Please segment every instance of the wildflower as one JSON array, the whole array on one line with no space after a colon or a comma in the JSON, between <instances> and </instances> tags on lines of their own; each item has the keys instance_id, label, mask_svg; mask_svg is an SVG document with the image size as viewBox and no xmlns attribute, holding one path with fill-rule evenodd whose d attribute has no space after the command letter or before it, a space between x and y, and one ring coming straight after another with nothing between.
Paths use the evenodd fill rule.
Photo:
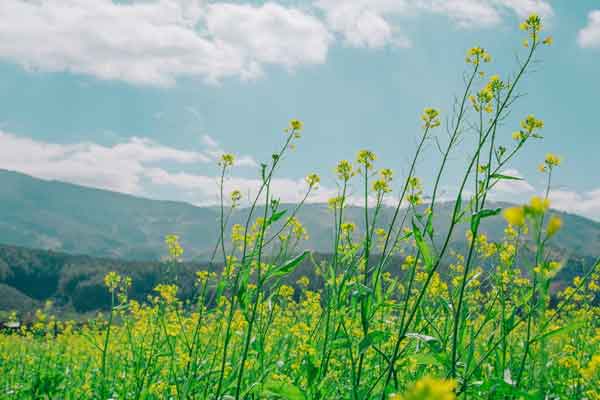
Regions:
<instances>
[{"instance_id":1,"label":"wildflower","mask_svg":"<svg viewBox=\"0 0 600 400\"><path fill-rule=\"evenodd\" d=\"M296 217L292 217L288 220L288 224L291 226L291 230L293 234L296 238L300 240L301 239L308 240L308 234L305 228L301 223Z\"/></svg>"},{"instance_id":2,"label":"wildflower","mask_svg":"<svg viewBox=\"0 0 600 400\"><path fill-rule=\"evenodd\" d=\"M303 122L297 119L292 119L290 122L290 127L292 130L299 131L303 129Z\"/></svg>"},{"instance_id":3,"label":"wildflower","mask_svg":"<svg viewBox=\"0 0 600 400\"><path fill-rule=\"evenodd\" d=\"M423 112L422 117L421 117L424 122L424 127L425 129L438 127L441 123L440 121L439 114L440 114L438 110L433 108L426 108Z\"/></svg>"},{"instance_id":4,"label":"wildflower","mask_svg":"<svg viewBox=\"0 0 600 400\"><path fill-rule=\"evenodd\" d=\"M294 288L293 288L290 286L286 285L282 285L279 289L278 294L283 297L286 298L291 298L294 294Z\"/></svg>"},{"instance_id":5,"label":"wildflower","mask_svg":"<svg viewBox=\"0 0 600 400\"><path fill-rule=\"evenodd\" d=\"M581 374L584 378L588 380L592 380L596 374L600 372L600 354L597 354L592 357L586 368L581 369Z\"/></svg>"},{"instance_id":6,"label":"wildflower","mask_svg":"<svg viewBox=\"0 0 600 400\"><path fill-rule=\"evenodd\" d=\"M175 285L163 284L158 284L154 289L154 291L158 292L160 296L167 304L171 304L176 300L176 296L178 289L179 288Z\"/></svg>"},{"instance_id":7,"label":"wildflower","mask_svg":"<svg viewBox=\"0 0 600 400\"><path fill-rule=\"evenodd\" d=\"M543 41L543 45L544 44L549 46L553 44L553 37L551 36L546 37Z\"/></svg>"},{"instance_id":8,"label":"wildflower","mask_svg":"<svg viewBox=\"0 0 600 400\"><path fill-rule=\"evenodd\" d=\"M484 50L483 48L479 47L474 47L470 49L467 54L466 62L474 65L478 65L482 62L487 63L491 62L491 55Z\"/></svg>"},{"instance_id":9,"label":"wildflower","mask_svg":"<svg viewBox=\"0 0 600 400\"><path fill-rule=\"evenodd\" d=\"M512 136L513 140L520 141L522 141L525 137L522 132L518 131L517 131L512 134Z\"/></svg>"},{"instance_id":10,"label":"wildflower","mask_svg":"<svg viewBox=\"0 0 600 400\"><path fill-rule=\"evenodd\" d=\"M530 200L530 204L526 207L526 211L528 211L532 213L533 214L541 214L545 212L549 207L550 203L548 199L543 199L537 196L535 196Z\"/></svg>"},{"instance_id":11,"label":"wildflower","mask_svg":"<svg viewBox=\"0 0 600 400\"><path fill-rule=\"evenodd\" d=\"M520 29L526 31L528 31L532 36L538 33L543 28L541 19L537 14L533 13L522 23L520 25Z\"/></svg>"},{"instance_id":12,"label":"wildflower","mask_svg":"<svg viewBox=\"0 0 600 400\"><path fill-rule=\"evenodd\" d=\"M456 382L451 380L445 380L428 377L424 377L419 380L406 392L402 396L392 397L390 398L401 400L452 400L456 399L454 392L456 386Z\"/></svg>"},{"instance_id":13,"label":"wildflower","mask_svg":"<svg viewBox=\"0 0 600 400\"><path fill-rule=\"evenodd\" d=\"M104 278L104 283L105 285L111 292L115 290L119 285L121 281L121 276L115 272L111 270Z\"/></svg>"},{"instance_id":14,"label":"wildflower","mask_svg":"<svg viewBox=\"0 0 600 400\"><path fill-rule=\"evenodd\" d=\"M170 259L174 261L179 261L184 252L184 250L180 244L178 235L170 234L165 237L165 243L167 246Z\"/></svg>"},{"instance_id":15,"label":"wildflower","mask_svg":"<svg viewBox=\"0 0 600 400\"><path fill-rule=\"evenodd\" d=\"M377 157L376 156L372 151L368 150L360 150L357 156L357 163L362 165L367 169L371 169L373 165L373 161L375 161Z\"/></svg>"},{"instance_id":16,"label":"wildflower","mask_svg":"<svg viewBox=\"0 0 600 400\"><path fill-rule=\"evenodd\" d=\"M373 183L373 189L375 192L382 193L389 193L391 190L388 184L385 180L381 179L377 180Z\"/></svg>"},{"instance_id":17,"label":"wildflower","mask_svg":"<svg viewBox=\"0 0 600 400\"><path fill-rule=\"evenodd\" d=\"M299 286L306 287L310 284L310 281L308 277L306 276L301 276L296 282Z\"/></svg>"},{"instance_id":18,"label":"wildflower","mask_svg":"<svg viewBox=\"0 0 600 400\"><path fill-rule=\"evenodd\" d=\"M224 168L228 167L233 166L233 165L235 161L235 157L233 154L229 153L224 153L223 155L222 153L219 163L219 165Z\"/></svg>"},{"instance_id":19,"label":"wildflower","mask_svg":"<svg viewBox=\"0 0 600 400\"><path fill-rule=\"evenodd\" d=\"M525 213L523 207L511 207L504 210L503 216L510 225L515 227L519 227L525 225Z\"/></svg>"},{"instance_id":20,"label":"wildflower","mask_svg":"<svg viewBox=\"0 0 600 400\"><path fill-rule=\"evenodd\" d=\"M350 162L346 160L341 160L338 164L336 168L336 173L339 179L344 181L348 181L355 173L352 166Z\"/></svg>"},{"instance_id":21,"label":"wildflower","mask_svg":"<svg viewBox=\"0 0 600 400\"><path fill-rule=\"evenodd\" d=\"M552 153L548 153L545 158L545 164L550 168L560 165L561 161L560 157Z\"/></svg>"},{"instance_id":22,"label":"wildflower","mask_svg":"<svg viewBox=\"0 0 600 400\"><path fill-rule=\"evenodd\" d=\"M537 119L532 115L528 115L521 123L521 127L529 134L531 134L536 130L540 129L544 127L544 122L541 120Z\"/></svg>"},{"instance_id":23,"label":"wildflower","mask_svg":"<svg viewBox=\"0 0 600 400\"><path fill-rule=\"evenodd\" d=\"M381 179L385 181L386 182L391 182L393 179L393 172L392 170L388 168L385 168L380 171L380 173Z\"/></svg>"},{"instance_id":24,"label":"wildflower","mask_svg":"<svg viewBox=\"0 0 600 400\"><path fill-rule=\"evenodd\" d=\"M562 222L561 218L555 215L553 215L550 219L547 226L546 231L548 237L550 237L554 235L560 230L562 226Z\"/></svg>"},{"instance_id":25,"label":"wildflower","mask_svg":"<svg viewBox=\"0 0 600 400\"><path fill-rule=\"evenodd\" d=\"M328 204L329 208L335 210L342 207L344 203L344 198L341 196L336 196L338 197L333 197L329 199L328 200Z\"/></svg>"},{"instance_id":26,"label":"wildflower","mask_svg":"<svg viewBox=\"0 0 600 400\"><path fill-rule=\"evenodd\" d=\"M341 226L341 231L348 235L353 233L355 231L356 227L356 225L355 224L351 222L346 222L348 223L342 223Z\"/></svg>"},{"instance_id":27,"label":"wildflower","mask_svg":"<svg viewBox=\"0 0 600 400\"><path fill-rule=\"evenodd\" d=\"M320 182L320 178L318 174L312 173L313 174L309 174L305 179L310 188L314 188L318 186Z\"/></svg>"},{"instance_id":28,"label":"wildflower","mask_svg":"<svg viewBox=\"0 0 600 400\"><path fill-rule=\"evenodd\" d=\"M200 284L205 284L207 281L209 277L209 272L207 271L197 271L196 273L197 279Z\"/></svg>"},{"instance_id":29,"label":"wildflower","mask_svg":"<svg viewBox=\"0 0 600 400\"><path fill-rule=\"evenodd\" d=\"M235 204L239 202L241 200L242 196L241 192L239 190L235 190L231 192L231 200L233 204Z\"/></svg>"}]
</instances>

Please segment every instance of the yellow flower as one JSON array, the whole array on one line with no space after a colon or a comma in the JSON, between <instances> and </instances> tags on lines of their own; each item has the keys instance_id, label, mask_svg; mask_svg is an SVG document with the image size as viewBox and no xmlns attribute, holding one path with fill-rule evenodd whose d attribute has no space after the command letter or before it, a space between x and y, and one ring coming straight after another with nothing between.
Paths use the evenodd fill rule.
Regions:
<instances>
[{"instance_id":1,"label":"yellow flower","mask_svg":"<svg viewBox=\"0 0 600 400\"><path fill-rule=\"evenodd\" d=\"M117 272L111 271L104 278L104 283L107 288L111 291L114 291L118 286L121 281L121 276L116 273Z\"/></svg>"},{"instance_id":2,"label":"yellow flower","mask_svg":"<svg viewBox=\"0 0 600 400\"><path fill-rule=\"evenodd\" d=\"M380 173L381 179L385 181L386 182L391 182L393 179L393 172L392 170L388 168L385 168L380 171Z\"/></svg>"},{"instance_id":3,"label":"yellow flower","mask_svg":"<svg viewBox=\"0 0 600 400\"><path fill-rule=\"evenodd\" d=\"M180 261L182 254L183 256L184 250L179 242L179 235L170 234L165 237L165 244L167 245L169 256L172 261Z\"/></svg>"},{"instance_id":4,"label":"yellow flower","mask_svg":"<svg viewBox=\"0 0 600 400\"><path fill-rule=\"evenodd\" d=\"M357 163L362 165L366 167L367 169L371 169L373 165L373 161L375 161L377 157L376 156L372 151L368 150L360 150L357 156Z\"/></svg>"},{"instance_id":5,"label":"yellow flower","mask_svg":"<svg viewBox=\"0 0 600 400\"><path fill-rule=\"evenodd\" d=\"M548 199L543 199L537 196L534 196L530 201L530 203L528 207L528 210L535 214L541 214L545 212L550 206L550 203Z\"/></svg>"},{"instance_id":6,"label":"yellow flower","mask_svg":"<svg viewBox=\"0 0 600 400\"><path fill-rule=\"evenodd\" d=\"M543 41L543 45L544 44L549 46L553 44L553 37L551 36L546 37Z\"/></svg>"},{"instance_id":7,"label":"yellow flower","mask_svg":"<svg viewBox=\"0 0 600 400\"><path fill-rule=\"evenodd\" d=\"M309 174L305 179L310 188L313 188L318 186L320 182L320 178L318 174L312 173L313 174Z\"/></svg>"},{"instance_id":8,"label":"yellow flower","mask_svg":"<svg viewBox=\"0 0 600 400\"><path fill-rule=\"evenodd\" d=\"M503 215L507 222L512 226L519 227L525 225L525 213L523 207L512 207L505 210L504 211Z\"/></svg>"},{"instance_id":9,"label":"yellow flower","mask_svg":"<svg viewBox=\"0 0 600 400\"><path fill-rule=\"evenodd\" d=\"M525 31L529 31L532 35L542 30L542 24L541 19L537 14L533 13L522 23L520 25L520 29Z\"/></svg>"},{"instance_id":10,"label":"yellow flower","mask_svg":"<svg viewBox=\"0 0 600 400\"><path fill-rule=\"evenodd\" d=\"M523 140L524 136L522 133L522 132L517 131L512 134L513 141L514 140L519 141Z\"/></svg>"},{"instance_id":11,"label":"yellow flower","mask_svg":"<svg viewBox=\"0 0 600 400\"><path fill-rule=\"evenodd\" d=\"M176 296L178 289L177 285L159 284L154 289L154 291L158 292L160 296L167 304L171 304L176 300Z\"/></svg>"},{"instance_id":12,"label":"yellow flower","mask_svg":"<svg viewBox=\"0 0 600 400\"><path fill-rule=\"evenodd\" d=\"M546 228L547 236L550 237L554 235L560 230L562 226L562 222L561 218L555 215L553 215L550 219Z\"/></svg>"},{"instance_id":13,"label":"yellow flower","mask_svg":"<svg viewBox=\"0 0 600 400\"><path fill-rule=\"evenodd\" d=\"M293 288L290 286L286 285L282 285L279 289L278 293L281 296L288 299L292 297L294 293L294 288Z\"/></svg>"},{"instance_id":14,"label":"yellow flower","mask_svg":"<svg viewBox=\"0 0 600 400\"><path fill-rule=\"evenodd\" d=\"M299 131L303 129L303 122L297 119L292 119L290 122L290 128L296 131Z\"/></svg>"},{"instance_id":15,"label":"yellow flower","mask_svg":"<svg viewBox=\"0 0 600 400\"><path fill-rule=\"evenodd\" d=\"M552 153L547 153L545 159L545 163L551 168L560 165L561 161L560 157Z\"/></svg>"},{"instance_id":16,"label":"yellow flower","mask_svg":"<svg viewBox=\"0 0 600 400\"><path fill-rule=\"evenodd\" d=\"M596 373L600 372L600 354L595 354L592 358L588 364L587 367L581 370L581 374L584 378L588 380L592 380L596 374Z\"/></svg>"},{"instance_id":17,"label":"yellow flower","mask_svg":"<svg viewBox=\"0 0 600 400\"><path fill-rule=\"evenodd\" d=\"M296 282L299 286L308 287L308 286L310 283L310 281L308 277L306 276L301 276Z\"/></svg>"},{"instance_id":18,"label":"yellow flower","mask_svg":"<svg viewBox=\"0 0 600 400\"><path fill-rule=\"evenodd\" d=\"M206 283L209 277L209 272L207 271L197 271L196 273L197 279L200 284L202 284Z\"/></svg>"},{"instance_id":19,"label":"yellow flower","mask_svg":"<svg viewBox=\"0 0 600 400\"><path fill-rule=\"evenodd\" d=\"M544 127L544 123L542 120L536 119L534 115L529 115L521 122L521 126L527 133L531 134L534 130L538 129L542 129Z\"/></svg>"},{"instance_id":20,"label":"yellow flower","mask_svg":"<svg viewBox=\"0 0 600 400\"><path fill-rule=\"evenodd\" d=\"M484 50L483 48L479 47L474 47L470 49L467 54L466 62L471 64L478 65L482 62L488 63L491 62L491 55Z\"/></svg>"},{"instance_id":21,"label":"yellow flower","mask_svg":"<svg viewBox=\"0 0 600 400\"><path fill-rule=\"evenodd\" d=\"M418 381L406 392L401 396L394 398L401 400L452 400L456 399L454 392L456 386L456 382L451 380L446 380L428 377L424 377Z\"/></svg>"},{"instance_id":22,"label":"yellow flower","mask_svg":"<svg viewBox=\"0 0 600 400\"><path fill-rule=\"evenodd\" d=\"M341 226L341 230L346 234L350 234L354 232L356 228L356 226L355 224L351 222L346 222L348 223L342 223Z\"/></svg>"},{"instance_id":23,"label":"yellow flower","mask_svg":"<svg viewBox=\"0 0 600 400\"><path fill-rule=\"evenodd\" d=\"M335 210L339 208L341 208L344 203L344 198L341 196L336 196L338 197L333 197L328 199L328 204L329 208Z\"/></svg>"},{"instance_id":24,"label":"yellow flower","mask_svg":"<svg viewBox=\"0 0 600 400\"><path fill-rule=\"evenodd\" d=\"M241 192L239 190L235 190L231 192L231 200L233 204L235 204L239 202L241 200L242 196Z\"/></svg>"},{"instance_id":25,"label":"yellow flower","mask_svg":"<svg viewBox=\"0 0 600 400\"><path fill-rule=\"evenodd\" d=\"M344 181L348 181L354 174L354 172L352 166L350 162L346 160L341 160L338 164L336 168L336 173L339 179Z\"/></svg>"},{"instance_id":26,"label":"yellow flower","mask_svg":"<svg viewBox=\"0 0 600 400\"><path fill-rule=\"evenodd\" d=\"M388 184L385 180L381 179L379 180L374 181L373 186L373 191L380 193L389 193L391 190Z\"/></svg>"},{"instance_id":27,"label":"yellow flower","mask_svg":"<svg viewBox=\"0 0 600 400\"><path fill-rule=\"evenodd\" d=\"M228 153L224 153L223 155L222 153L219 163L219 165L225 168L225 167L229 167L233 165L235 161L235 156L232 154Z\"/></svg>"},{"instance_id":28,"label":"yellow flower","mask_svg":"<svg viewBox=\"0 0 600 400\"><path fill-rule=\"evenodd\" d=\"M441 124L440 120L439 115L440 114L438 110L433 108L426 108L423 113L421 118L424 122L424 128L433 128L437 127Z\"/></svg>"}]
</instances>

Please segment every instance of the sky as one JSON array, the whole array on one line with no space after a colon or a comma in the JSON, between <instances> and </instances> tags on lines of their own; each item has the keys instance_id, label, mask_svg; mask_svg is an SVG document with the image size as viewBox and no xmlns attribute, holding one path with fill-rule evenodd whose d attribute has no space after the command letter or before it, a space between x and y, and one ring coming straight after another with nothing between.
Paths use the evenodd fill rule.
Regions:
<instances>
[{"instance_id":1,"label":"sky","mask_svg":"<svg viewBox=\"0 0 600 400\"><path fill-rule=\"evenodd\" d=\"M507 171L525 180L503 185L493 194L495 199L521 202L544 189L544 176L536 170L547 152L560 154L564 163L553 173L552 206L600 221L600 130L598 122L600 83L600 0L298 0L264 1L144 0L2 0L0 10L0 168L23 172L44 179L54 179L157 199L180 200L203 206L218 202L217 160L224 151L234 153L238 159L226 186L250 195L258 183L259 165L278 149L284 138L283 130L292 117L304 121L304 129L295 150L288 155L273 184L282 201L299 201L306 189L304 177L314 171L322 176L321 188L309 200L320 203L337 192L333 169L339 159L354 160L358 149L370 149L378 155L377 166L395 169L397 189L412 156L421 128L420 114L425 107L440 108L444 121L452 117L454 99L464 89L465 53L471 46L482 46L492 54L493 62L485 66L486 73L508 77L516 70L518 57L524 54L519 22L534 11L544 18L544 34L554 37L553 46L541 48L532 72L525 77L512 112L498 133L507 144L520 119L531 113L545 121L544 140L532 142ZM441 157L432 141L418 162L416 171L429 189ZM466 149L453 155L443 183L445 193L452 194L468 153Z\"/></svg>"}]
</instances>

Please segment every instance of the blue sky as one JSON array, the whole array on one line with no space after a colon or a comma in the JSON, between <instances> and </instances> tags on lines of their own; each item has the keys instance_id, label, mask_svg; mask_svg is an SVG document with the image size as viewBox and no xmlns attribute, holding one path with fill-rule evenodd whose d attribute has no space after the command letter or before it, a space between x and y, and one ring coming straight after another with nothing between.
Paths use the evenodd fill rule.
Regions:
<instances>
[{"instance_id":1,"label":"blue sky","mask_svg":"<svg viewBox=\"0 0 600 400\"><path fill-rule=\"evenodd\" d=\"M378 156L378 166L394 168L400 176L406 169L420 127L419 114L424 107L435 106L449 117L454 96L462 90L465 51L476 44L486 48L495 58L485 71L507 76L516 68L515 57L523 52L518 22L532 11L544 16L546 33L554 37L554 46L542 49L533 73L527 76L512 115L502 130L507 142L523 116L532 113L546 122L543 141L532 143L511 168L527 181L502 187L496 198L523 201L543 188L543 177L535 169L548 151L560 154L565 161L555 175L553 206L600 220L600 176L598 158L600 131L597 121L600 87L600 0L291 0L278 2L171 0L152 1L70 0L3 0L0 5L0 91L0 168L16 170L47 179L61 180L149 197L209 204L216 202L215 159L224 151L235 153L240 161L227 185L248 191L256 185L257 165L276 149L283 137L282 130L290 118L301 118L305 124L304 135L278 175L277 188L283 200L296 201L304 190L303 177L311 171L323 175L322 188L311 200L322 201L335 192L332 170L338 159L353 159L360 148L372 149ZM439 161L433 145L418 165L417 173L428 183ZM455 155L444 185L450 193L465 157Z\"/></svg>"}]
</instances>

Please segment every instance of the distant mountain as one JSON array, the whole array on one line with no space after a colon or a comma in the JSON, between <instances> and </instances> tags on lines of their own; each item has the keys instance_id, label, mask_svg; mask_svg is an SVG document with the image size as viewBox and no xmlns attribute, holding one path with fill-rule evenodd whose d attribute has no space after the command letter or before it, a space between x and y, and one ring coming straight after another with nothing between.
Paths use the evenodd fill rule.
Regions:
<instances>
[{"instance_id":1,"label":"distant mountain","mask_svg":"<svg viewBox=\"0 0 600 400\"><path fill-rule=\"evenodd\" d=\"M0 243L99 257L106 257L130 260L157 260L165 255L164 236L170 233L180 234L187 259L206 260L214 246L218 235L218 210L213 207L197 207L186 203L146 199L109 191L90 188L62 182L41 180L19 173L0 170ZM564 221L564 227L552 244L565 255L586 256L600 256L600 223L576 215L560 213ZM303 207L298 216L309 232L310 239L302 246L323 253L331 252L332 242L331 237L332 215L325 204L308 204ZM505 224L501 217L486 218L482 228L493 240L501 237ZM437 209L436 232L445 232L451 210L449 204L442 204ZM355 222L361 231L364 212L359 208L349 207L345 212L347 220ZM454 234L453 241L455 246L465 245L465 229L464 225ZM245 219L248 209L239 209L232 218L232 223L239 223ZM381 211L381 227L390 221L393 210L388 208ZM508 204L492 204L502 208ZM284 207L292 209L293 204Z\"/></svg>"}]
</instances>

